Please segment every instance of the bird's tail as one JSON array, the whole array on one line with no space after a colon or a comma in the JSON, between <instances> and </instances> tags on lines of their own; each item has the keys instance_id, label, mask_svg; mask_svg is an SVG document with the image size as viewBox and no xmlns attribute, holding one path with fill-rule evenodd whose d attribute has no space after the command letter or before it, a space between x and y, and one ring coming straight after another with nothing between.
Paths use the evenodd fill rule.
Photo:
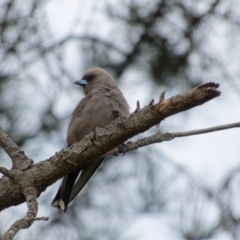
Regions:
<instances>
[{"instance_id":1,"label":"bird's tail","mask_svg":"<svg viewBox=\"0 0 240 240\"><path fill-rule=\"evenodd\" d=\"M72 201L83 188L93 175L99 167L103 161L105 159L103 159L96 161L92 162L84 167L78 179L71 192L71 193L69 200L69 204Z\"/></svg>"},{"instance_id":2,"label":"bird's tail","mask_svg":"<svg viewBox=\"0 0 240 240\"><path fill-rule=\"evenodd\" d=\"M66 212L68 204L70 203L83 188L93 175L99 167L103 161L103 159L100 159L102 160L92 162L84 167L83 169L79 169L71 173L63 178L62 184L61 184L57 193L52 203L53 208L54 207L58 207ZM80 175L78 179L77 178L79 174L80 170L82 170Z\"/></svg>"},{"instance_id":3,"label":"bird's tail","mask_svg":"<svg viewBox=\"0 0 240 240\"><path fill-rule=\"evenodd\" d=\"M75 182L79 174L80 170L80 169L77 170L64 177L56 195L52 202L51 206L53 207L57 207L65 211L67 210L67 208L69 201L70 196Z\"/></svg>"}]
</instances>

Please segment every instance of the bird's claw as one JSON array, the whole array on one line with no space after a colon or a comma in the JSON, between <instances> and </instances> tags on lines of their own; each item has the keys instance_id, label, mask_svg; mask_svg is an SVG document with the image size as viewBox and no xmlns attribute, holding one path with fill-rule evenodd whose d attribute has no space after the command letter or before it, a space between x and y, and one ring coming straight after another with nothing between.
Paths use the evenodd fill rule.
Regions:
<instances>
[{"instance_id":1,"label":"bird's claw","mask_svg":"<svg viewBox=\"0 0 240 240\"><path fill-rule=\"evenodd\" d=\"M126 152L126 150L125 152L126 148L126 144L124 142L122 145L121 143L118 147L119 151L119 153L123 153L124 156Z\"/></svg>"}]
</instances>

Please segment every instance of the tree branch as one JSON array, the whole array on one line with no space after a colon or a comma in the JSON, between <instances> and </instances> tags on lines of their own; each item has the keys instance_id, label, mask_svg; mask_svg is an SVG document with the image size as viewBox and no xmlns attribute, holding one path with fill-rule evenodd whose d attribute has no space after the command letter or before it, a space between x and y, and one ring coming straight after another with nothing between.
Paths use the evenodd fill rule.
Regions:
<instances>
[{"instance_id":1,"label":"tree branch","mask_svg":"<svg viewBox=\"0 0 240 240\"><path fill-rule=\"evenodd\" d=\"M240 122L234 122L236 123L227 124L213 127L209 128L195 130L183 132L170 133L170 134L172 137L173 138L179 137L183 137L195 135L207 133L218 131L234 128L239 128L240 126Z\"/></svg>"},{"instance_id":2,"label":"tree branch","mask_svg":"<svg viewBox=\"0 0 240 240\"><path fill-rule=\"evenodd\" d=\"M127 142L124 146L121 146L121 150L118 149L120 148L115 148L110 151L104 155L104 157L108 157L112 155L117 155L121 153L124 153L135 150L139 148L147 146L156 143L160 143L164 141L169 141L174 139L175 138L183 137L202 134L207 133L224 130L234 128L239 128L240 126L240 122L235 122L237 123L234 123L223 125L213 127L209 128L194 130L182 132L165 133L161 133L157 132L157 133L149 137L142 138L135 141L131 141ZM99 157L100 160L103 157Z\"/></svg>"},{"instance_id":3,"label":"tree branch","mask_svg":"<svg viewBox=\"0 0 240 240\"><path fill-rule=\"evenodd\" d=\"M4 167L0 166L0 173L1 173L6 176L10 178L10 179L14 179L14 173L13 172L9 170Z\"/></svg>"},{"instance_id":4,"label":"tree branch","mask_svg":"<svg viewBox=\"0 0 240 240\"><path fill-rule=\"evenodd\" d=\"M32 225L34 221L38 220L42 220L47 221L48 219L48 217L46 217L36 218L38 210L37 193L36 189L32 186L29 186L23 189L23 193L25 197L27 204L28 209L27 213L25 217L21 219L16 221L8 230L4 235L4 240L12 240L19 230L28 228Z\"/></svg>"},{"instance_id":5,"label":"tree branch","mask_svg":"<svg viewBox=\"0 0 240 240\"><path fill-rule=\"evenodd\" d=\"M219 87L219 84L213 83L214 82L210 82L201 85L181 94L179 94L173 97L166 100L161 100L161 96L159 103L153 106L153 110L157 112L163 116L165 118L180 112L185 111L192 108L202 104L220 95L222 93L216 89Z\"/></svg>"},{"instance_id":6,"label":"tree branch","mask_svg":"<svg viewBox=\"0 0 240 240\"><path fill-rule=\"evenodd\" d=\"M151 127L157 124L162 120L172 115L199 105L204 103L220 95L220 93L217 89L219 85L214 83L207 83L186 92L165 100L162 100L154 106L144 108L132 114L130 118L119 118L104 128L98 128L93 132L84 137L83 141L76 143L70 147L57 152L54 156L47 160L33 165L28 169L24 171L15 171L14 174L17 180L13 182L8 178L5 177L0 180L0 211L10 206L17 205L25 201L22 195L20 187L34 186L38 196L49 186L60 178L76 169L85 165L105 154L137 134L145 131Z\"/></svg>"},{"instance_id":7,"label":"tree branch","mask_svg":"<svg viewBox=\"0 0 240 240\"><path fill-rule=\"evenodd\" d=\"M0 146L4 149L11 159L13 164L13 169L19 169L23 170L29 167L29 165L31 165L33 161L29 159L21 149L22 148L19 148L17 144L15 144L11 138L3 131L1 127L0 128Z\"/></svg>"}]
</instances>

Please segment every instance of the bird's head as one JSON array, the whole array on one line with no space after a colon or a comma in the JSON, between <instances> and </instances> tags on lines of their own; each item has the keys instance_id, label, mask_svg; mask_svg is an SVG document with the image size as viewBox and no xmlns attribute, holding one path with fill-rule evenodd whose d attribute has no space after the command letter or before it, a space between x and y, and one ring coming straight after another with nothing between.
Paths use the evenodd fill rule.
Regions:
<instances>
[{"instance_id":1,"label":"bird's head","mask_svg":"<svg viewBox=\"0 0 240 240\"><path fill-rule=\"evenodd\" d=\"M116 88L117 86L115 81L111 75L103 69L98 67L96 68L92 68L86 71L83 76L81 80L78 80L74 82L74 83L83 87L84 94L86 95L94 89L98 88L102 86L107 86L111 88Z\"/></svg>"}]
</instances>

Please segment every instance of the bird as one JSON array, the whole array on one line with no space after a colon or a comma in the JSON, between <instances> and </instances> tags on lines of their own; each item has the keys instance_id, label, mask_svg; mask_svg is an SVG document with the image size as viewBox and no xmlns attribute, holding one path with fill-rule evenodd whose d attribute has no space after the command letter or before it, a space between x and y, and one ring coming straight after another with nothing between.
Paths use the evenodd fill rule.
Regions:
<instances>
[{"instance_id":1,"label":"bird","mask_svg":"<svg viewBox=\"0 0 240 240\"><path fill-rule=\"evenodd\" d=\"M82 140L84 136L97 128L102 128L109 124L118 117L126 117L130 116L129 105L122 92L117 85L116 82L110 74L105 70L98 67L89 69L85 72L81 79L74 82L76 84L82 86L84 95L84 97L78 104L72 114L67 133L67 145L68 147ZM55 197L52 202L52 206L59 208L66 212L69 203L75 198L99 167L104 159L98 161L94 161L85 166L74 171L64 177Z\"/></svg>"}]
</instances>

